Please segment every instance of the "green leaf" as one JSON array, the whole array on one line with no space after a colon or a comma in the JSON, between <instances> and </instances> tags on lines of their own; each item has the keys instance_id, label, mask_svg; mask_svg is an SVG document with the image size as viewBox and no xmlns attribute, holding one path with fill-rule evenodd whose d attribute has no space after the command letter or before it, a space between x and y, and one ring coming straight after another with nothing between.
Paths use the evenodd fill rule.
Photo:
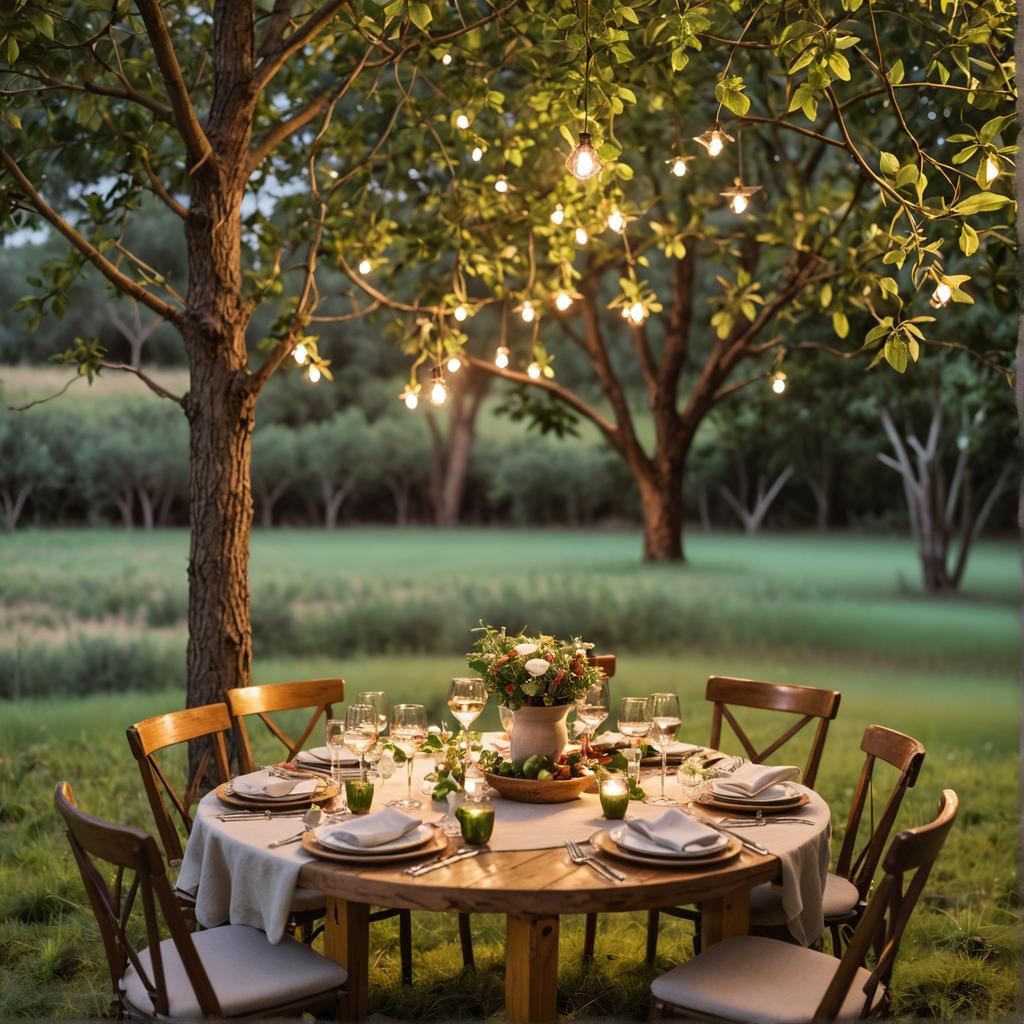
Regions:
<instances>
[{"instance_id":1,"label":"green leaf","mask_svg":"<svg viewBox=\"0 0 1024 1024\"><path fill-rule=\"evenodd\" d=\"M849 333L849 322L845 313L841 311L835 311L832 316L833 328L837 336L841 339L845 339Z\"/></svg>"},{"instance_id":2,"label":"green leaf","mask_svg":"<svg viewBox=\"0 0 1024 1024\"><path fill-rule=\"evenodd\" d=\"M890 176L894 175L899 171L900 167L898 159L894 154L883 151L880 155L880 168L883 174Z\"/></svg>"},{"instance_id":3,"label":"green leaf","mask_svg":"<svg viewBox=\"0 0 1024 1024\"><path fill-rule=\"evenodd\" d=\"M903 81L905 73L903 59L898 59L890 68L887 75L888 80L893 86L898 85Z\"/></svg>"},{"instance_id":4,"label":"green leaf","mask_svg":"<svg viewBox=\"0 0 1024 1024\"><path fill-rule=\"evenodd\" d=\"M673 71L681 71L686 67L689 61L689 57L684 48L680 46L671 52L671 66Z\"/></svg>"},{"instance_id":5,"label":"green leaf","mask_svg":"<svg viewBox=\"0 0 1024 1024\"><path fill-rule=\"evenodd\" d=\"M959 245L964 255L969 257L975 253L979 246L979 237L975 229L968 224L963 223L959 238Z\"/></svg>"},{"instance_id":6,"label":"green leaf","mask_svg":"<svg viewBox=\"0 0 1024 1024\"><path fill-rule=\"evenodd\" d=\"M422 31L426 31L428 25L431 23L433 16L428 4L419 0L411 0L409 7L409 15L414 24Z\"/></svg>"},{"instance_id":7,"label":"green leaf","mask_svg":"<svg viewBox=\"0 0 1024 1024\"><path fill-rule=\"evenodd\" d=\"M832 286L828 281L822 285L820 293L820 303L822 308L825 309L831 304L833 296L833 290Z\"/></svg>"},{"instance_id":8,"label":"green leaf","mask_svg":"<svg viewBox=\"0 0 1024 1024\"><path fill-rule=\"evenodd\" d=\"M890 296L897 297L899 293L898 283L891 277L881 277L877 283L884 299Z\"/></svg>"},{"instance_id":9,"label":"green leaf","mask_svg":"<svg viewBox=\"0 0 1024 1024\"><path fill-rule=\"evenodd\" d=\"M728 109L739 116L745 115L750 109L750 99L743 92L744 84L740 76L731 76L716 84L715 95L717 100Z\"/></svg>"},{"instance_id":10,"label":"green leaf","mask_svg":"<svg viewBox=\"0 0 1024 1024\"><path fill-rule=\"evenodd\" d=\"M972 144L958 151L952 158L952 164L957 165L962 164L972 157L979 147Z\"/></svg>"},{"instance_id":11,"label":"green leaf","mask_svg":"<svg viewBox=\"0 0 1024 1024\"><path fill-rule=\"evenodd\" d=\"M849 62L843 54L835 52L830 55L828 61L828 65L831 70L837 77L843 81L850 81L851 77Z\"/></svg>"},{"instance_id":12,"label":"green leaf","mask_svg":"<svg viewBox=\"0 0 1024 1024\"><path fill-rule=\"evenodd\" d=\"M900 168L896 176L895 183L896 187L902 187L916 182L919 174L919 170L916 164L909 163Z\"/></svg>"},{"instance_id":13,"label":"green leaf","mask_svg":"<svg viewBox=\"0 0 1024 1024\"><path fill-rule=\"evenodd\" d=\"M13 66L16 62L20 52L20 48L17 39L10 35L7 40L7 61L9 65Z\"/></svg>"},{"instance_id":14,"label":"green leaf","mask_svg":"<svg viewBox=\"0 0 1024 1024\"><path fill-rule=\"evenodd\" d=\"M883 352L885 359L893 369L902 374L907 369L909 353L907 343L893 335L886 341Z\"/></svg>"},{"instance_id":15,"label":"green leaf","mask_svg":"<svg viewBox=\"0 0 1024 1024\"><path fill-rule=\"evenodd\" d=\"M1013 201L1009 197L991 192L981 192L970 196L954 205L951 212L958 215L965 216L986 212L992 212Z\"/></svg>"}]
</instances>

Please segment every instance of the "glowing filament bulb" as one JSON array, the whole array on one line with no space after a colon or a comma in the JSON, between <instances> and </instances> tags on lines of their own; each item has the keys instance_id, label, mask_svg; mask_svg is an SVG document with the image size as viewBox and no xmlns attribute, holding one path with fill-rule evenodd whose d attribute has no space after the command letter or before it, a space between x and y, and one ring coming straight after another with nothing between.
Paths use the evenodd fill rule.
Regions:
<instances>
[{"instance_id":1,"label":"glowing filament bulb","mask_svg":"<svg viewBox=\"0 0 1024 1024\"><path fill-rule=\"evenodd\" d=\"M713 158L718 156L722 151L724 147L724 140L719 132L713 132L709 140L707 148L708 154Z\"/></svg>"},{"instance_id":2,"label":"glowing filament bulb","mask_svg":"<svg viewBox=\"0 0 1024 1024\"><path fill-rule=\"evenodd\" d=\"M623 230L625 223L624 217L617 209L613 209L609 215L607 221L607 227L614 232L618 233Z\"/></svg>"},{"instance_id":3,"label":"glowing filament bulb","mask_svg":"<svg viewBox=\"0 0 1024 1024\"><path fill-rule=\"evenodd\" d=\"M410 410L414 410L417 408L419 399L417 393L412 388L407 386L403 391L400 397L403 401L406 407Z\"/></svg>"},{"instance_id":4,"label":"glowing filament bulb","mask_svg":"<svg viewBox=\"0 0 1024 1024\"><path fill-rule=\"evenodd\" d=\"M550 216L550 221L556 225L560 225L563 223L565 215L563 207L561 203L558 203Z\"/></svg>"},{"instance_id":5,"label":"glowing filament bulb","mask_svg":"<svg viewBox=\"0 0 1024 1024\"><path fill-rule=\"evenodd\" d=\"M542 374L541 368L537 362L533 361L529 365L527 369L527 375L532 379L539 379Z\"/></svg>"},{"instance_id":6,"label":"glowing filament bulb","mask_svg":"<svg viewBox=\"0 0 1024 1024\"><path fill-rule=\"evenodd\" d=\"M507 179L504 177L500 177L495 182L494 187L496 191L503 194L508 192L509 185Z\"/></svg>"},{"instance_id":7,"label":"glowing filament bulb","mask_svg":"<svg viewBox=\"0 0 1024 1024\"><path fill-rule=\"evenodd\" d=\"M693 140L704 146L709 156L713 158L718 156L723 150L726 142L735 141L733 137L721 129L720 125L717 123Z\"/></svg>"},{"instance_id":8,"label":"glowing filament bulb","mask_svg":"<svg viewBox=\"0 0 1024 1024\"><path fill-rule=\"evenodd\" d=\"M749 198L745 195L741 193L737 193L732 198L730 204L732 211L738 215L742 214L749 206Z\"/></svg>"},{"instance_id":9,"label":"glowing filament bulb","mask_svg":"<svg viewBox=\"0 0 1024 1024\"><path fill-rule=\"evenodd\" d=\"M373 269L372 264L368 259L363 258L358 265L358 271L360 275L365 276L369 274Z\"/></svg>"},{"instance_id":10,"label":"glowing filament bulb","mask_svg":"<svg viewBox=\"0 0 1024 1024\"><path fill-rule=\"evenodd\" d=\"M590 133L579 133L579 142L570 154L566 162L566 168L574 177L581 181L585 181L599 173L604 166L592 144Z\"/></svg>"},{"instance_id":11,"label":"glowing filament bulb","mask_svg":"<svg viewBox=\"0 0 1024 1024\"><path fill-rule=\"evenodd\" d=\"M563 312L569 309L573 305L573 300L570 294L563 290L557 293L555 300L555 305L558 310Z\"/></svg>"},{"instance_id":12,"label":"glowing filament bulb","mask_svg":"<svg viewBox=\"0 0 1024 1024\"><path fill-rule=\"evenodd\" d=\"M510 357L510 352L507 346L499 346L496 352L495 361L496 368L503 369L509 367Z\"/></svg>"},{"instance_id":13,"label":"glowing filament bulb","mask_svg":"<svg viewBox=\"0 0 1024 1024\"><path fill-rule=\"evenodd\" d=\"M952 290L949 285L944 282L940 282L936 287L931 297L930 302L931 308L940 309L945 308L951 300L952 296Z\"/></svg>"},{"instance_id":14,"label":"glowing filament bulb","mask_svg":"<svg viewBox=\"0 0 1024 1024\"><path fill-rule=\"evenodd\" d=\"M986 157L984 168L984 176L986 185L990 184L1000 175L1000 169L996 159L990 155Z\"/></svg>"},{"instance_id":15,"label":"glowing filament bulb","mask_svg":"<svg viewBox=\"0 0 1024 1024\"><path fill-rule=\"evenodd\" d=\"M456 127L463 131L468 129L471 123L469 117L464 113L458 115L456 119Z\"/></svg>"},{"instance_id":16,"label":"glowing filament bulb","mask_svg":"<svg viewBox=\"0 0 1024 1024\"><path fill-rule=\"evenodd\" d=\"M451 64L453 59L451 53L446 53L442 56L441 61L443 65L448 66Z\"/></svg>"},{"instance_id":17,"label":"glowing filament bulb","mask_svg":"<svg viewBox=\"0 0 1024 1024\"><path fill-rule=\"evenodd\" d=\"M468 316L468 311L464 305L461 304L456 306L453 312L454 319L459 322L464 322Z\"/></svg>"},{"instance_id":18,"label":"glowing filament bulb","mask_svg":"<svg viewBox=\"0 0 1024 1024\"><path fill-rule=\"evenodd\" d=\"M444 405L448 396L448 390L443 378L438 375L434 379L430 393L430 400L433 405L439 407Z\"/></svg>"},{"instance_id":19,"label":"glowing filament bulb","mask_svg":"<svg viewBox=\"0 0 1024 1024\"><path fill-rule=\"evenodd\" d=\"M292 355L297 364L304 364L308 356L308 351L305 345L301 342L294 347Z\"/></svg>"},{"instance_id":20,"label":"glowing filament bulb","mask_svg":"<svg viewBox=\"0 0 1024 1024\"><path fill-rule=\"evenodd\" d=\"M589 241L589 235L585 228L581 226L575 229L575 239L578 246L586 246Z\"/></svg>"},{"instance_id":21,"label":"glowing filament bulb","mask_svg":"<svg viewBox=\"0 0 1024 1024\"><path fill-rule=\"evenodd\" d=\"M525 323L531 323L535 319L536 313L533 305L531 301L527 300L523 304L521 311L521 317Z\"/></svg>"},{"instance_id":22,"label":"glowing filament bulb","mask_svg":"<svg viewBox=\"0 0 1024 1024\"><path fill-rule=\"evenodd\" d=\"M471 159L475 162L479 162L482 158L484 154L483 150L480 146L475 146L471 153Z\"/></svg>"},{"instance_id":23,"label":"glowing filament bulb","mask_svg":"<svg viewBox=\"0 0 1024 1024\"><path fill-rule=\"evenodd\" d=\"M674 176L679 177L683 177L687 172L686 162L680 157L676 157L672 164L671 171Z\"/></svg>"},{"instance_id":24,"label":"glowing filament bulb","mask_svg":"<svg viewBox=\"0 0 1024 1024\"><path fill-rule=\"evenodd\" d=\"M787 385L787 375L781 371L777 371L772 375L771 384L771 388L774 394L780 395L785 392Z\"/></svg>"},{"instance_id":25,"label":"glowing filament bulb","mask_svg":"<svg viewBox=\"0 0 1024 1024\"><path fill-rule=\"evenodd\" d=\"M321 370L315 365L311 365L308 369L307 375L310 383L317 383L321 378Z\"/></svg>"},{"instance_id":26,"label":"glowing filament bulb","mask_svg":"<svg viewBox=\"0 0 1024 1024\"><path fill-rule=\"evenodd\" d=\"M646 314L644 307L640 302L636 302L629 307L627 315L629 320L636 324L640 324L644 321Z\"/></svg>"},{"instance_id":27,"label":"glowing filament bulb","mask_svg":"<svg viewBox=\"0 0 1024 1024\"><path fill-rule=\"evenodd\" d=\"M455 374L462 368L462 360L457 356L451 356L447 363L447 368L450 373Z\"/></svg>"}]
</instances>

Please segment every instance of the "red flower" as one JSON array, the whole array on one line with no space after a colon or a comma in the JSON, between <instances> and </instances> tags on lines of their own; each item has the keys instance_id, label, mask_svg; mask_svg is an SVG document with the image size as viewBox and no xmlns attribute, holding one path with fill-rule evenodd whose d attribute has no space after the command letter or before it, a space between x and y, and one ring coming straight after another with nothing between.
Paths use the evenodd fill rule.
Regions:
<instances>
[{"instance_id":1,"label":"red flower","mask_svg":"<svg viewBox=\"0 0 1024 1024\"><path fill-rule=\"evenodd\" d=\"M554 679L551 684L551 688L557 687L565 675L565 670L560 670Z\"/></svg>"},{"instance_id":2,"label":"red flower","mask_svg":"<svg viewBox=\"0 0 1024 1024\"><path fill-rule=\"evenodd\" d=\"M505 688L507 693L513 693L515 689L515 685L510 683Z\"/></svg>"},{"instance_id":3,"label":"red flower","mask_svg":"<svg viewBox=\"0 0 1024 1024\"><path fill-rule=\"evenodd\" d=\"M552 663L554 659L553 658L553 653L549 653L545 655L546 659L549 663Z\"/></svg>"}]
</instances>

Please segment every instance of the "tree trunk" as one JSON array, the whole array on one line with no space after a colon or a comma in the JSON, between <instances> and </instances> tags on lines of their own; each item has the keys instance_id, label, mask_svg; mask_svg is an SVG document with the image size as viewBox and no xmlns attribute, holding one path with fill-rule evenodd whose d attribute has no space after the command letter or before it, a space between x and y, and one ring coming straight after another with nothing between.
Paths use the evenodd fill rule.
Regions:
<instances>
[{"instance_id":1,"label":"tree trunk","mask_svg":"<svg viewBox=\"0 0 1024 1024\"><path fill-rule=\"evenodd\" d=\"M0 505L3 509L4 525L6 531L13 532L16 528L25 504L32 490L32 485L24 485L15 493L3 492L0 496Z\"/></svg>"},{"instance_id":2,"label":"tree trunk","mask_svg":"<svg viewBox=\"0 0 1024 1024\"><path fill-rule=\"evenodd\" d=\"M133 511L133 495L130 489L115 495L115 503L121 513L123 526L127 529L131 530L134 526Z\"/></svg>"},{"instance_id":3,"label":"tree trunk","mask_svg":"<svg viewBox=\"0 0 1024 1024\"><path fill-rule=\"evenodd\" d=\"M683 467L681 462L676 468L663 467L661 472L650 475L636 474L639 487L643 514L644 562L685 562L682 532L683 526L683 501L682 497Z\"/></svg>"},{"instance_id":4,"label":"tree trunk","mask_svg":"<svg viewBox=\"0 0 1024 1024\"><path fill-rule=\"evenodd\" d=\"M152 530L155 525L155 500L145 488L137 488L137 493L142 510L143 518L143 525L145 530Z\"/></svg>"}]
</instances>

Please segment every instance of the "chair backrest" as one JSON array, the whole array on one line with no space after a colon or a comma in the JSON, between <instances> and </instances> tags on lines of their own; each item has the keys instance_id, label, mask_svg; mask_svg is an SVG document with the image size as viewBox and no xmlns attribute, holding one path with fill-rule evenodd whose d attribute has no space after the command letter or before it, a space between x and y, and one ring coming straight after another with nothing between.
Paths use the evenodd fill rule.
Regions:
<instances>
[{"instance_id":1,"label":"chair backrest","mask_svg":"<svg viewBox=\"0 0 1024 1024\"><path fill-rule=\"evenodd\" d=\"M884 876L868 905L840 961L838 969L815 1014L814 1020L835 1020L849 992L859 968L868 966L869 954L874 959L869 976L863 987L865 1002L861 1016L884 1013L887 1008L887 997L879 997L879 986L883 986L887 994L900 941L936 859L957 816L959 799L952 789L942 792L937 817L929 824L899 832L892 841L883 864Z\"/></svg>"},{"instance_id":2,"label":"chair backrest","mask_svg":"<svg viewBox=\"0 0 1024 1024\"><path fill-rule=\"evenodd\" d=\"M809 687L726 677L712 676L707 681L706 699L714 704L709 746L718 750L721 740L723 718L727 721L743 746L746 755L752 762L761 763L796 735L804 726L817 719L818 723L800 782L813 789L830 722L837 716L841 698L840 692ZM757 749L737 720L730 706L737 706L790 713L801 716L794 724L763 749Z\"/></svg>"},{"instance_id":3,"label":"chair backrest","mask_svg":"<svg viewBox=\"0 0 1024 1024\"><path fill-rule=\"evenodd\" d=\"M153 839L138 829L115 825L91 816L78 809L69 782L58 783L54 796L56 808L65 825L68 839L101 934L111 975L114 1009L125 1010L119 984L130 963L136 970L157 1014L167 1016L169 1000L161 948L161 917L184 965L204 1017L224 1017L206 971L195 950L186 920L174 896L157 845ZM137 900L142 904L150 964L147 971L128 935L128 923ZM94 861L103 862L116 868L111 886Z\"/></svg>"},{"instance_id":4,"label":"chair backrest","mask_svg":"<svg viewBox=\"0 0 1024 1024\"><path fill-rule=\"evenodd\" d=\"M230 732L231 722L226 704L216 703L172 712L135 723L127 729L128 743L137 763L168 863L176 866L182 859L181 838L166 804L169 799L187 836L192 832L192 807L200 797L207 778L211 773L218 783L228 782L230 775L226 738ZM155 754L170 747L205 736L211 740L191 771L186 771L185 788L180 794L170 781L167 770L159 762Z\"/></svg>"},{"instance_id":5,"label":"chair backrest","mask_svg":"<svg viewBox=\"0 0 1024 1024\"><path fill-rule=\"evenodd\" d=\"M902 733L877 725L869 725L862 738L861 749L867 756L852 800L843 842L836 866L836 873L848 879L855 885L862 900L866 898L881 856L907 789L914 786L925 758L925 748L919 741ZM873 810L873 772L877 761L884 761L897 770L896 781L876 825ZM872 803L870 831L863 847L857 852L857 838L865 807L870 798Z\"/></svg>"},{"instance_id":6,"label":"chair backrest","mask_svg":"<svg viewBox=\"0 0 1024 1024\"><path fill-rule=\"evenodd\" d=\"M614 676L616 671L616 655L596 655L594 656L588 656L588 662L598 668L606 678L610 678Z\"/></svg>"},{"instance_id":7,"label":"chair backrest","mask_svg":"<svg viewBox=\"0 0 1024 1024\"><path fill-rule=\"evenodd\" d=\"M341 678L333 678L244 687L228 690L226 695L231 714L237 723L240 747L240 760L243 771L254 771L256 766L246 723L246 717L256 715L287 750L284 760L291 760L303 747L322 714L326 720L333 716L333 704L343 702L345 683ZM271 712L291 710L300 708L313 708L312 714L297 740L293 740L270 716Z\"/></svg>"}]
</instances>

